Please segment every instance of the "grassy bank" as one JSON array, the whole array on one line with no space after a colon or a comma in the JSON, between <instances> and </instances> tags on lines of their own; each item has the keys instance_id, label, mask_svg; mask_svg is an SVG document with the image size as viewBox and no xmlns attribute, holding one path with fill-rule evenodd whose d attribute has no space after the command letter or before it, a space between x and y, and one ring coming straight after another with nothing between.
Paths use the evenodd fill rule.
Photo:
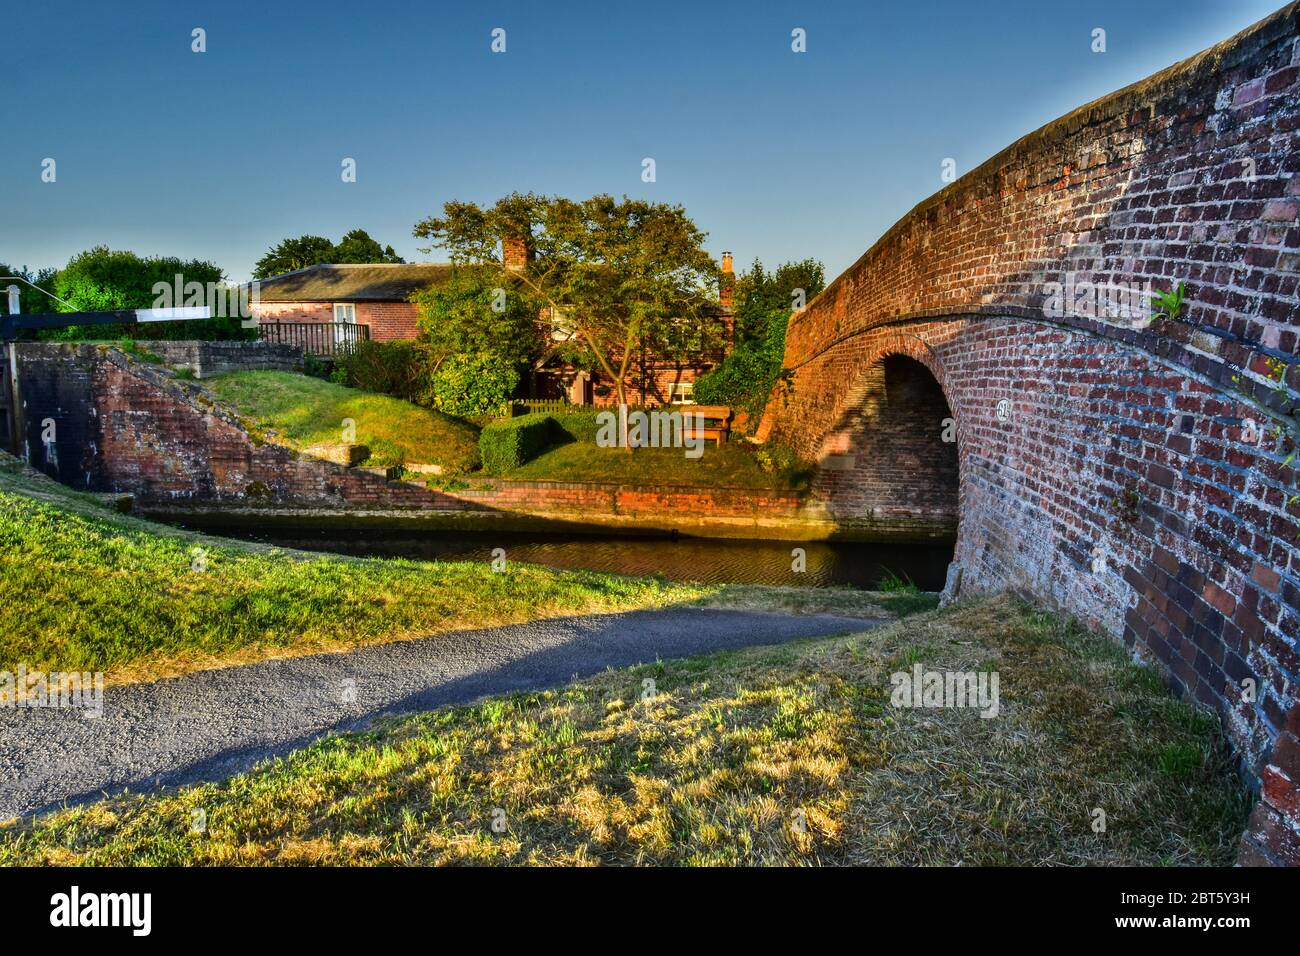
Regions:
<instances>
[{"instance_id":1,"label":"grassy bank","mask_svg":"<svg viewBox=\"0 0 1300 956\"><path fill-rule=\"evenodd\" d=\"M91 496L78 494L0 454L0 670L13 671L21 661L31 670L105 670L110 681L144 679L268 657L299 654L570 613L602 612L691 601L717 590L589 572L560 571L517 563L508 563L506 573L493 573L486 552L482 562L428 562L319 556L187 533L113 512Z\"/></svg>"},{"instance_id":2,"label":"grassy bank","mask_svg":"<svg viewBox=\"0 0 1300 956\"><path fill-rule=\"evenodd\" d=\"M344 418L355 422L356 442L369 446L372 458L365 464L382 466L406 463L438 464L451 471L468 471L477 460L477 430L471 425L431 410L388 396L356 390L305 375L271 371L236 372L211 379L207 384L218 398L234 406L240 414L261 428L271 429L294 446L340 442Z\"/></svg>"},{"instance_id":3,"label":"grassy bank","mask_svg":"<svg viewBox=\"0 0 1300 956\"><path fill-rule=\"evenodd\" d=\"M284 372L255 371L226 374L206 382L218 399L233 406L254 428L274 430L278 439L297 447L339 442L344 418L355 421L356 441L371 448L370 466L415 463L439 464L450 472L463 473L478 466L478 432L473 425L392 397L352 389L308 376ZM623 449L598 447L591 439L555 445L502 477L526 480L718 487L761 490L801 488L807 476L765 472L751 451L736 442L719 445L707 442L699 459L688 459L681 448L644 448L630 454Z\"/></svg>"},{"instance_id":4,"label":"grassy bank","mask_svg":"<svg viewBox=\"0 0 1300 956\"><path fill-rule=\"evenodd\" d=\"M624 449L600 447L593 443L573 442L553 447L503 476L512 479L616 483L647 485L679 485L752 489L789 489L791 484L778 475L765 472L752 455L737 443L717 445L709 442L698 459L686 458L682 448L642 448L630 453Z\"/></svg>"},{"instance_id":5,"label":"grassy bank","mask_svg":"<svg viewBox=\"0 0 1300 956\"><path fill-rule=\"evenodd\" d=\"M1243 823L1244 795L1219 750L1212 719L1167 696L1155 677L1129 663L1120 648L1059 619L1005 599L925 614L858 636L751 650L614 672L553 692L515 696L383 723L370 732L335 737L221 783L102 803L0 828L0 864L424 864L428 863L809 864L1229 864ZM940 670L996 670L1001 677L999 715L986 720L970 709L909 709L891 705L889 675L917 665ZM190 832L198 810L206 816L206 831ZM1098 809L1105 813L1105 832L1094 830Z\"/></svg>"}]
</instances>

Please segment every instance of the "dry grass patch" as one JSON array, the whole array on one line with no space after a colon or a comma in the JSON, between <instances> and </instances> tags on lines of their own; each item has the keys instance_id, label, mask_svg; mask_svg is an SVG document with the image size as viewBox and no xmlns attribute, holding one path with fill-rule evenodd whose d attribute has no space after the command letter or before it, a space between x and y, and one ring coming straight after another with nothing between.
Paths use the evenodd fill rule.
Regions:
<instances>
[{"instance_id":1,"label":"dry grass patch","mask_svg":"<svg viewBox=\"0 0 1300 956\"><path fill-rule=\"evenodd\" d=\"M1246 798L1221 750L1213 719L1174 699L1112 644L1054 616L1002 599L920 615L861 635L744 651L611 672L559 691L513 696L387 722L366 733L338 736L215 785L101 803L0 829L0 863L166 864L1229 864L1243 823ZM920 661L927 669L997 669L1001 678L1001 716L985 721L973 711L893 708L888 675ZM1095 807L1106 812L1106 832L1093 830ZM191 823L201 809L207 831L192 834Z\"/></svg>"}]
</instances>

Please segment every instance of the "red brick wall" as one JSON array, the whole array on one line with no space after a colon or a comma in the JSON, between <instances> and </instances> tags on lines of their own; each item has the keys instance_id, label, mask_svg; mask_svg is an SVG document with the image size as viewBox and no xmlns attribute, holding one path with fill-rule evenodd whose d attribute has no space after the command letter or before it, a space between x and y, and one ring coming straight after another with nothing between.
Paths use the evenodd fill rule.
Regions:
<instances>
[{"instance_id":1,"label":"red brick wall","mask_svg":"<svg viewBox=\"0 0 1300 956\"><path fill-rule=\"evenodd\" d=\"M48 343L27 343L18 346L19 378L25 403L30 409L28 446L34 449L32 464L78 488L135 493L143 502L182 502L187 500L246 505L286 504L327 506L467 509L473 505L419 485L387 482L383 474L300 458L289 448L252 439L233 413L211 402L199 385L174 379L161 367L137 360L115 349ZM54 454L41 451L40 420L48 416L55 420L57 440Z\"/></svg>"},{"instance_id":2,"label":"red brick wall","mask_svg":"<svg viewBox=\"0 0 1300 956\"><path fill-rule=\"evenodd\" d=\"M572 482L507 481L495 480L473 490L457 493L464 499L502 510L542 514L570 513L574 516L589 514L610 514L691 518L711 515L721 517L751 517L764 516L796 518L801 515L805 503L802 495L792 492L626 485Z\"/></svg>"},{"instance_id":3,"label":"red brick wall","mask_svg":"<svg viewBox=\"0 0 1300 956\"><path fill-rule=\"evenodd\" d=\"M669 404L671 385L679 383L695 383L712 365L674 367L653 366L646 369L644 380L640 368L630 372L625 381L627 400L632 404L642 404L644 387L644 405L651 406ZM610 379L598 373L593 376L592 391L592 404L602 406L616 406L618 401L617 392Z\"/></svg>"},{"instance_id":4,"label":"red brick wall","mask_svg":"<svg viewBox=\"0 0 1300 956\"><path fill-rule=\"evenodd\" d=\"M1293 767L1283 728L1300 698L1300 510L1296 472L1282 463L1296 446L1296 403L1300 401L1300 298L1300 82L1297 10L1294 4L1230 41L1032 133L917 207L791 322L785 359L794 383L771 399L759 433L825 459L825 443L859 410L885 355L907 355L931 369L957 419L960 524L956 558L966 591L1011 588L1041 597L1106 629L1163 670L1175 689L1219 712L1248 772L1265 781L1266 807L1283 825L1265 835L1259 819L1250 844L1276 862L1295 858L1300 839L1294 780L1268 771L1270 752ZM1069 280L1187 287L1188 305L1177 322L1127 323L1049 311L1053 287ZM904 484L915 479L880 472L877 484Z\"/></svg>"},{"instance_id":5,"label":"red brick wall","mask_svg":"<svg viewBox=\"0 0 1300 956\"><path fill-rule=\"evenodd\" d=\"M1262 774L1260 799L1252 812L1239 860L1241 865L1275 865L1300 866L1300 844L1295 837L1294 823L1300 813L1300 704L1291 708L1283 731L1279 736Z\"/></svg>"},{"instance_id":6,"label":"red brick wall","mask_svg":"<svg viewBox=\"0 0 1300 956\"><path fill-rule=\"evenodd\" d=\"M398 339L414 339L418 333L418 307L412 302L356 302L355 307L357 323L369 326L371 339L377 341L390 341ZM265 302L253 306L252 311L261 320L271 322L304 322L317 323L334 321L332 302L305 302L299 303Z\"/></svg>"},{"instance_id":7,"label":"red brick wall","mask_svg":"<svg viewBox=\"0 0 1300 956\"><path fill-rule=\"evenodd\" d=\"M230 409L213 404L204 389L116 350L87 345L28 343L19 346L19 375L28 412L28 446L35 449L31 463L67 483L92 490L132 493L146 507L180 505L405 510L497 511L581 521L596 517L661 518L666 527L713 519L732 524L782 520L814 524L825 520L818 510L806 514L804 497L794 492L475 479L473 489L452 493L436 491L414 482L389 481L380 473L297 457L289 448L255 439ZM54 418L57 436L54 450L46 457L39 438L46 416ZM263 346L245 345L251 351L264 351Z\"/></svg>"},{"instance_id":8,"label":"red brick wall","mask_svg":"<svg viewBox=\"0 0 1300 956\"><path fill-rule=\"evenodd\" d=\"M843 413L823 436L816 457L821 464L814 477L812 493L842 527L864 530L893 526L909 529L913 537L952 537L958 526L958 459L952 415L940 386L924 365L901 355L888 355L851 374L854 390L841 401ZM951 440L943 441L945 426Z\"/></svg>"},{"instance_id":9,"label":"red brick wall","mask_svg":"<svg viewBox=\"0 0 1300 956\"><path fill-rule=\"evenodd\" d=\"M357 321L370 326L372 339L379 341L390 341L398 339L413 339L417 337L419 312L418 308L414 303L404 302L357 302Z\"/></svg>"},{"instance_id":10,"label":"red brick wall","mask_svg":"<svg viewBox=\"0 0 1300 956\"><path fill-rule=\"evenodd\" d=\"M300 322L323 323L334 321L332 303L315 303L311 302L293 303L276 302L270 303L249 304L252 312L260 321L275 322Z\"/></svg>"}]
</instances>

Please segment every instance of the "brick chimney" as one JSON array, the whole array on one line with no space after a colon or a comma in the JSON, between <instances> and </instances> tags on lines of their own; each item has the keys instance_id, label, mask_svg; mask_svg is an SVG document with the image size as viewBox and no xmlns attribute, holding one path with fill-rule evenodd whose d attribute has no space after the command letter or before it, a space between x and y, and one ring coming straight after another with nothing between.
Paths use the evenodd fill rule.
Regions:
<instances>
[{"instance_id":1,"label":"brick chimney","mask_svg":"<svg viewBox=\"0 0 1300 956\"><path fill-rule=\"evenodd\" d=\"M732 254L728 251L723 251L722 256L721 276L719 282L719 301L722 308L730 309L733 305L733 293L735 282Z\"/></svg>"},{"instance_id":2,"label":"brick chimney","mask_svg":"<svg viewBox=\"0 0 1300 956\"><path fill-rule=\"evenodd\" d=\"M502 238L502 249L503 263L506 269L512 271L524 271L531 256L527 240L522 237L515 236Z\"/></svg>"}]
</instances>

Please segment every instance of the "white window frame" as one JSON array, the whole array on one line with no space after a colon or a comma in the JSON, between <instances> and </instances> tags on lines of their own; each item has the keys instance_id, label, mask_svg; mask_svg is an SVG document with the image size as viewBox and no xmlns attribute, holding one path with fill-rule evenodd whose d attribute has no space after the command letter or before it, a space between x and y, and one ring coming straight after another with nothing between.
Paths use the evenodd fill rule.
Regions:
<instances>
[{"instance_id":1,"label":"white window frame","mask_svg":"<svg viewBox=\"0 0 1300 956\"><path fill-rule=\"evenodd\" d=\"M678 382L670 384L670 404L675 405L691 405L695 404L693 396L693 382Z\"/></svg>"},{"instance_id":2,"label":"white window frame","mask_svg":"<svg viewBox=\"0 0 1300 956\"><path fill-rule=\"evenodd\" d=\"M571 310L565 310L557 314L557 310L552 308L549 316L550 336L553 341L562 342L572 339L575 333L571 317Z\"/></svg>"},{"instance_id":3,"label":"white window frame","mask_svg":"<svg viewBox=\"0 0 1300 956\"><path fill-rule=\"evenodd\" d=\"M333 303L333 319L336 326L334 332L336 344L345 344L348 340L348 333L341 326L345 324L356 324L356 308L354 303Z\"/></svg>"}]
</instances>

